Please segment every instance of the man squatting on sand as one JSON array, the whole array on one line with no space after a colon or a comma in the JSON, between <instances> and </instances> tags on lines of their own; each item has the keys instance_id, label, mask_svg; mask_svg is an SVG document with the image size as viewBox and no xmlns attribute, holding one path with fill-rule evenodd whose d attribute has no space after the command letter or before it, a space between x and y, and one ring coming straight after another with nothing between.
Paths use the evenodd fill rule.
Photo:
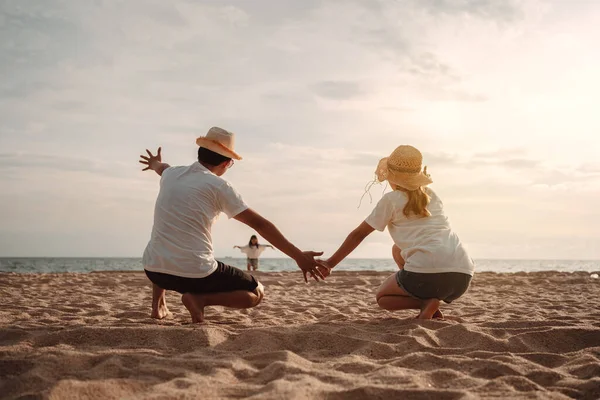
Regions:
<instances>
[{"instance_id":1,"label":"man squatting on sand","mask_svg":"<svg viewBox=\"0 0 600 400\"><path fill-rule=\"evenodd\" d=\"M193 322L203 322L205 306L218 305L235 308L250 308L259 304L264 296L264 287L250 274L214 259L211 232L212 223L221 212L251 227L283 253L295 260L304 275L305 283L309 274L316 280L323 279L325 268L317 265L314 257L323 254L311 251L303 252L286 239L272 223L247 206L241 197L229 183L221 177L240 157L234 150L235 134L213 126L205 136L197 139L198 151L198 161L188 166L171 166L162 162L160 147L156 155L147 150L148 156L141 155L140 163L148 166L143 170L152 170L161 176L160 189L156 202L151 237L143 255L145 273L153 284L152 317L161 319L169 315L165 295L166 289L182 293L182 302L190 313Z\"/></svg>"}]
</instances>

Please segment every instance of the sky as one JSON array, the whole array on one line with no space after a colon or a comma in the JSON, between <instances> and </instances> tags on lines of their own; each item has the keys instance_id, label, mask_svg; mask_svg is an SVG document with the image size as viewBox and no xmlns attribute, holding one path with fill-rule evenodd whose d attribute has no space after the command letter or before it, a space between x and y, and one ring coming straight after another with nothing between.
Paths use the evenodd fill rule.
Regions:
<instances>
[{"instance_id":1,"label":"sky","mask_svg":"<svg viewBox=\"0 0 600 400\"><path fill-rule=\"evenodd\" d=\"M142 172L138 160L144 149L163 147L163 160L173 165L188 165L196 160L195 138L216 125L237 133L236 151L244 157L225 175L252 208L276 224L289 240L305 250L335 251L346 235L369 214L385 188L376 185L358 207L365 186L372 178L377 162L403 143L419 147L453 227L474 258L547 259L600 259L600 116L597 110L600 99L600 1L405 0L204 1L0 0L0 256L140 256L149 238L159 179L153 172ZM253 230L222 215L213 229L216 256L243 256L231 247L245 243ZM373 233L351 256L389 258L392 241L387 233Z\"/></svg>"}]
</instances>

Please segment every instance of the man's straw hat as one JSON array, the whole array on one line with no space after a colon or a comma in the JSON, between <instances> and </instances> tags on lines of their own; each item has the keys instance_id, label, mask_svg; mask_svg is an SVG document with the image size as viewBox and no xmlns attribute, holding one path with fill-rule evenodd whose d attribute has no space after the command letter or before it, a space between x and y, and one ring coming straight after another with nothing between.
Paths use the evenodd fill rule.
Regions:
<instances>
[{"instance_id":1,"label":"man's straw hat","mask_svg":"<svg viewBox=\"0 0 600 400\"><path fill-rule=\"evenodd\" d=\"M391 183L411 191L433 183L430 177L427 173L427 166L422 171L422 155L419 150L411 146L405 145L401 145L394 150L390 156L380 160L375 173L378 181L382 182L386 180Z\"/></svg>"},{"instance_id":2,"label":"man's straw hat","mask_svg":"<svg viewBox=\"0 0 600 400\"><path fill-rule=\"evenodd\" d=\"M200 137L196 139L196 144L200 147L205 148L226 157L238 160L243 158L234 151L235 143L235 134L233 133L218 127L212 127L205 136Z\"/></svg>"}]
</instances>

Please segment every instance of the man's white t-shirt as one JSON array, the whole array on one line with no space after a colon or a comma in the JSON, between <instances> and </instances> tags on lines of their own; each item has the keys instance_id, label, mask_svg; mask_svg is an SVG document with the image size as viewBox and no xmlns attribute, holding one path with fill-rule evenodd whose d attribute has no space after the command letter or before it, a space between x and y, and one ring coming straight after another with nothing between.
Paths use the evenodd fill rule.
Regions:
<instances>
[{"instance_id":1,"label":"man's white t-shirt","mask_svg":"<svg viewBox=\"0 0 600 400\"><path fill-rule=\"evenodd\" d=\"M404 269L411 272L428 273L458 272L473 275L474 271L474 262L468 255L466 250L455 233L451 229L449 222L443 211L443 203L433 190L426 188L427 193L431 196L431 201L427 208L432 215L428 217L420 217L412 215L408 218L404 215L403 210L408 200L407 196L404 192L396 190L385 194L365 221L376 230L382 231L387 227L394 242L401 250L402 257L405 261Z\"/></svg>"},{"instance_id":2,"label":"man's white t-shirt","mask_svg":"<svg viewBox=\"0 0 600 400\"><path fill-rule=\"evenodd\" d=\"M143 265L146 270L191 278L203 278L215 271L218 266L213 253L211 230L212 224L221 212L232 218L248 208L241 197L227 181L215 175L200 163L196 162L189 166L170 167L163 171L160 183L160 189L155 207L154 222L151 237L143 256Z\"/></svg>"},{"instance_id":3,"label":"man's white t-shirt","mask_svg":"<svg viewBox=\"0 0 600 400\"><path fill-rule=\"evenodd\" d=\"M266 245L260 245L260 244L257 246L252 246L246 245L240 248L241 252L246 254L248 259L258 259L259 257L264 251L267 247Z\"/></svg>"}]
</instances>

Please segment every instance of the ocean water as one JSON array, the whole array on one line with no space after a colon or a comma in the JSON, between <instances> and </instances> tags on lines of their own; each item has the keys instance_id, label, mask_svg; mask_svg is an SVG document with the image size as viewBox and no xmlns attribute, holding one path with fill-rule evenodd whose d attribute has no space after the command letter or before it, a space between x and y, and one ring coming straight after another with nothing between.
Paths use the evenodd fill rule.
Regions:
<instances>
[{"instance_id":1,"label":"ocean water","mask_svg":"<svg viewBox=\"0 0 600 400\"><path fill-rule=\"evenodd\" d=\"M143 267L140 258L0 258L0 272L31 273L93 272L102 271L141 271ZM600 272L600 260L483 260L476 260L476 272L490 271L502 273L548 271L572 272L577 271ZM392 259L345 259L335 270L370 271L393 271L397 268ZM298 269L294 261L288 258L260 258L259 271L294 271ZM226 258L219 259L226 263L246 270L246 258Z\"/></svg>"}]
</instances>

